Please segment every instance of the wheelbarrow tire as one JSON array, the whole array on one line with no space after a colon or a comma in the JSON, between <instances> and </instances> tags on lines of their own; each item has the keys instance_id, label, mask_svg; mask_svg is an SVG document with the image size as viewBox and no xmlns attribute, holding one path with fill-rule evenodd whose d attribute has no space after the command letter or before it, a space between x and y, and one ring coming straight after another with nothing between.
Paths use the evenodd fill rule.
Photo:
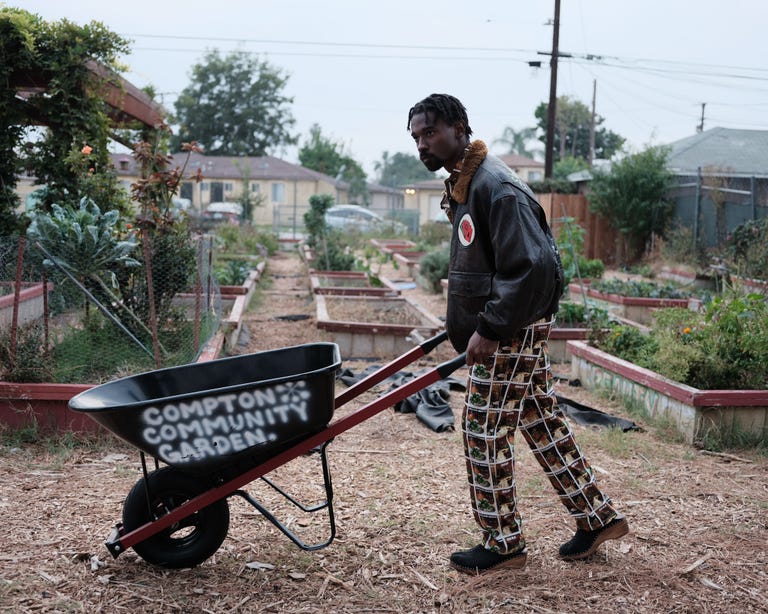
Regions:
<instances>
[{"instance_id":1,"label":"wheelbarrow tire","mask_svg":"<svg viewBox=\"0 0 768 614\"><path fill-rule=\"evenodd\" d=\"M175 524L134 545L133 549L147 562L167 568L190 568L202 563L216 552L226 537L229 525L229 508L226 499L220 499ZM173 467L164 467L150 473L148 477L149 489L151 496L151 510L148 506L147 485L144 479L139 480L129 493L124 503L122 516L124 529L129 532L169 512L207 490L207 485L202 481Z\"/></svg>"}]
</instances>

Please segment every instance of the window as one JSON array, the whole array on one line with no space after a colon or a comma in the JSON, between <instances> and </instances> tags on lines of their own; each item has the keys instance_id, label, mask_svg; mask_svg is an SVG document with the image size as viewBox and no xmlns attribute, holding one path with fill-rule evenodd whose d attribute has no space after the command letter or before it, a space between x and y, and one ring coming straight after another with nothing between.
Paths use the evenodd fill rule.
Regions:
<instances>
[{"instance_id":1,"label":"window","mask_svg":"<svg viewBox=\"0 0 768 614\"><path fill-rule=\"evenodd\" d=\"M529 171L528 176L528 181L541 181L543 177L543 173L540 171Z\"/></svg>"},{"instance_id":2,"label":"window","mask_svg":"<svg viewBox=\"0 0 768 614\"><path fill-rule=\"evenodd\" d=\"M231 182L225 182L224 185L224 191L228 193L231 193L233 190L233 183Z\"/></svg>"},{"instance_id":3,"label":"window","mask_svg":"<svg viewBox=\"0 0 768 614\"><path fill-rule=\"evenodd\" d=\"M251 182L250 185L250 192L253 193L260 193L260 184L257 182Z\"/></svg>"},{"instance_id":4,"label":"window","mask_svg":"<svg viewBox=\"0 0 768 614\"><path fill-rule=\"evenodd\" d=\"M208 191L209 189L209 183L204 181L200 183L200 190L203 191Z\"/></svg>"},{"instance_id":5,"label":"window","mask_svg":"<svg viewBox=\"0 0 768 614\"><path fill-rule=\"evenodd\" d=\"M279 203L285 202L285 185L282 183L273 183L271 186L271 198L272 202Z\"/></svg>"}]
</instances>

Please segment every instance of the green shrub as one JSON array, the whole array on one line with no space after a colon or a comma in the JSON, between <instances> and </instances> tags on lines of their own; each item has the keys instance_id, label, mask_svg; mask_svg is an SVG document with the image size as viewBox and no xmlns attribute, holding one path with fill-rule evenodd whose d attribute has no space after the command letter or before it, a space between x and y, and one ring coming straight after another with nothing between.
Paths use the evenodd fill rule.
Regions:
<instances>
[{"instance_id":1,"label":"green shrub","mask_svg":"<svg viewBox=\"0 0 768 614\"><path fill-rule=\"evenodd\" d=\"M556 241L560 254L565 276L565 284L569 283L578 276L582 278L601 278L605 269L604 263L599 259L588 260L584 255L584 239L586 232L583 227L575 223L575 219L571 217L564 217L558 229Z\"/></svg>"},{"instance_id":2,"label":"green shrub","mask_svg":"<svg viewBox=\"0 0 768 614\"><path fill-rule=\"evenodd\" d=\"M213 271L214 277L219 285L232 286L242 285L247 280L251 267L251 263L247 261L235 259L225 261L221 264L216 266Z\"/></svg>"},{"instance_id":3,"label":"green shrub","mask_svg":"<svg viewBox=\"0 0 768 614\"><path fill-rule=\"evenodd\" d=\"M419 243L428 246L434 247L450 241L452 225L444 222L427 222L420 227L419 234Z\"/></svg>"},{"instance_id":4,"label":"green shrub","mask_svg":"<svg viewBox=\"0 0 768 614\"><path fill-rule=\"evenodd\" d=\"M609 316L606 310L592 305L581 303L568 301L560 302L558 311L556 315L556 325L562 327L587 327L596 326L603 327L608 325L609 321Z\"/></svg>"},{"instance_id":5,"label":"green shrub","mask_svg":"<svg viewBox=\"0 0 768 614\"><path fill-rule=\"evenodd\" d=\"M605 266L602 260L598 259L588 259L584 258L579 260L579 270L583 278L598 279L602 278L605 270Z\"/></svg>"},{"instance_id":6,"label":"green shrub","mask_svg":"<svg viewBox=\"0 0 768 614\"><path fill-rule=\"evenodd\" d=\"M449 246L445 246L429 252L420 259L419 268L419 274L427 283L432 291L436 293L441 292L441 280L448 277L450 254Z\"/></svg>"},{"instance_id":7,"label":"green shrub","mask_svg":"<svg viewBox=\"0 0 768 614\"><path fill-rule=\"evenodd\" d=\"M0 331L0 380L15 382L43 382L50 381L51 375L51 362L45 350L42 326L33 324L18 327L16 334L15 352L13 362L10 355L11 346L10 329Z\"/></svg>"},{"instance_id":8,"label":"green shrub","mask_svg":"<svg viewBox=\"0 0 768 614\"><path fill-rule=\"evenodd\" d=\"M733 232L728 236L726 244L727 253L730 266L737 271L740 276L751 278L768 279L768 243L766 239L768 232L768 217L760 220L750 220L735 228Z\"/></svg>"},{"instance_id":9,"label":"green shrub","mask_svg":"<svg viewBox=\"0 0 768 614\"><path fill-rule=\"evenodd\" d=\"M630 297L657 298L682 299L688 298L692 294L688 291L684 292L679 287L672 283L668 282L662 285L657 283L643 280L633 280L607 279L605 280L598 280L591 284L591 288L601 293L608 294L615 294Z\"/></svg>"}]
</instances>

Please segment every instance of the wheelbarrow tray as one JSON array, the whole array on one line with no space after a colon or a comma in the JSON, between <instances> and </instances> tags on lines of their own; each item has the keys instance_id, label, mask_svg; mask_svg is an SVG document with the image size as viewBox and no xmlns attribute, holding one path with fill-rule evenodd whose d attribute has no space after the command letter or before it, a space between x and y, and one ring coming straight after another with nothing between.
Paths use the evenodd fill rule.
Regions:
<instances>
[{"instance_id":1,"label":"wheelbarrow tray","mask_svg":"<svg viewBox=\"0 0 768 614\"><path fill-rule=\"evenodd\" d=\"M313 343L156 370L120 379L94 387L73 397L68 404L72 410L87 413L99 424L145 453L181 470L200 474L218 470L229 464L255 463L324 427L330 422L334 411L335 376L341 364L339 349L335 343Z\"/></svg>"}]
</instances>

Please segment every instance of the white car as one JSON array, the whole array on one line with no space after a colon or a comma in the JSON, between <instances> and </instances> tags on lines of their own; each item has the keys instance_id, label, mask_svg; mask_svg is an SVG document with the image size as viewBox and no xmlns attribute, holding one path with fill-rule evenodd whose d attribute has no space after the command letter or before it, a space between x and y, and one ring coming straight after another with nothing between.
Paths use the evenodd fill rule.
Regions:
<instances>
[{"instance_id":1,"label":"white car","mask_svg":"<svg viewBox=\"0 0 768 614\"><path fill-rule=\"evenodd\" d=\"M344 230L351 230L356 229L363 232L386 229L393 229L397 231L405 231L405 227L402 223L395 221L386 219L368 208L362 206L350 204L340 204L332 207L327 210L325 214L325 219L326 223L330 228Z\"/></svg>"}]
</instances>

